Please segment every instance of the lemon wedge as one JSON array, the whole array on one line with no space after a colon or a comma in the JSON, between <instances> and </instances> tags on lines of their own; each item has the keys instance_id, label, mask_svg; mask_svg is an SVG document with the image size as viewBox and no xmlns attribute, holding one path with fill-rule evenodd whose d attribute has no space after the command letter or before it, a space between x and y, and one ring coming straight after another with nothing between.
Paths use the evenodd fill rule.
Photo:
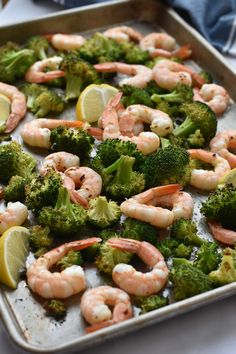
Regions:
<instances>
[{"instance_id":1,"label":"lemon wedge","mask_svg":"<svg viewBox=\"0 0 236 354\"><path fill-rule=\"evenodd\" d=\"M114 87L110 85L106 84L102 84L98 85L94 84L91 84L84 89L80 95L76 107L76 119L84 121L91 123L96 122L101 115L108 101L118 93L118 90Z\"/></svg>"},{"instance_id":2,"label":"lemon wedge","mask_svg":"<svg viewBox=\"0 0 236 354\"><path fill-rule=\"evenodd\" d=\"M27 228L20 226L13 226L6 230L0 238L0 281L6 285L12 288L16 288L20 278L19 270L25 266L25 261L27 256L29 252L29 245L28 243L29 231Z\"/></svg>"},{"instance_id":3,"label":"lemon wedge","mask_svg":"<svg viewBox=\"0 0 236 354\"><path fill-rule=\"evenodd\" d=\"M9 116L11 107L11 102L9 98L7 96L0 94L0 127L5 124L5 123Z\"/></svg>"},{"instance_id":4,"label":"lemon wedge","mask_svg":"<svg viewBox=\"0 0 236 354\"><path fill-rule=\"evenodd\" d=\"M220 179L218 184L220 185L225 184L232 184L235 188L236 186L236 168L233 169L227 173Z\"/></svg>"}]
</instances>

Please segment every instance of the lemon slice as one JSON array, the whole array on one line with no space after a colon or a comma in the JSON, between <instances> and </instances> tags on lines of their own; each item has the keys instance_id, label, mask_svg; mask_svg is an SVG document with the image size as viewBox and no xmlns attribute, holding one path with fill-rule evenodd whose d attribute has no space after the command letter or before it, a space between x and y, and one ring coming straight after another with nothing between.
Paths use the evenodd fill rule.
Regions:
<instances>
[{"instance_id":1,"label":"lemon slice","mask_svg":"<svg viewBox=\"0 0 236 354\"><path fill-rule=\"evenodd\" d=\"M115 87L107 84L95 85L97 84L91 84L84 89L81 94L77 102L76 109L76 115L77 119L85 121L89 123L96 122L103 112L106 105L110 99L115 96L118 91Z\"/></svg>"},{"instance_id":2,"label":"lemon slice","mask_svg":"<svg viewBox=\"0 0 236 354\"><path fill-rule=\"evenodd\" d=\"M219 185L224 184L232 184L235 188L236 186L236 168L233 169L227 173L222 177L221 178L219 181Z\"/></svg>"},{"instance_id":3,"label":"lemon slice","mask_svg":"<svg viewBox=\"0 0 236 354\"><path fill-rule=\"evenodd\" d=\"M29 247L28 243L29 231L27 228L19 226L13 226L6 230L0 238L0 281L6 285L12 288L16 288L20 278L19 270L25 266L25 261L27 256L29 252Z\"/></svg>"},{"instance_id":4,"label":"lemon slice","mask_svg":"<svg viewBox=\"0 0 236 354\"><path fill-rule=\"evenodd\" d=\"M0 128L5 123L9 116L11 107L11 102L9 98L4 95L0 94Z\"/></svg>"}]
</instances>

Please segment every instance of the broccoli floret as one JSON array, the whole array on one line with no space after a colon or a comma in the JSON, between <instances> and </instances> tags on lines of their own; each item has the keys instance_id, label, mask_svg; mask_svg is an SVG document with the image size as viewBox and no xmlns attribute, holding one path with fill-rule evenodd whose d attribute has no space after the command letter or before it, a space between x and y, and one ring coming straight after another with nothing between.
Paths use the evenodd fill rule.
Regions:
<instances>
[{"instance_id":1,"label":"broccoli floret","mask_svg":"<svg viewBox=\"0 0 236 354\"><path fill-rule=\"evenodd\" d=\"M227 284L236 281L236 250L229 248L225 248L223 252L223 256L220 264L218 269L211 272L210 271L209 277L212 282L215 286L219 286Z\"/></svg>"},{"instance_id":2,"label":"broccoli floret","mask_svg":"<svg viewBox=\"0 0 236 354\"><path fill-rule=\"evenodd\" d=\"M82 257L84 261L93 262L94 262L99 252L100 246L102 246L98 243L96 244L94 244L82 250L81 251Z\"/></svg>"},{"instance_id":3,"label":"broccoli floret","mask_svg":"<svg viewBox=\"0 0 236 354\"><path fill-rule=\"evenodd\" d=\"M129 263L133 255L132 253L121 251L108 245L104 243L100 246L99 250L99 254L96 258L95 264L100 272L106 273L111 275L112 271L115 266L116 265L120 263Z\"/></svg>"},{"instance_id":4,"label":"broccoli floret","mask_svg":"<svg viewBox=\"0 0 236 354\"><path fill-rule=\"evenodd\" d=\"M60 187L55 207L47 206L49 207L43 207L39 214L38 220L41 225L48 226L53 233L59 236L67 236L72 234L78 232L85 223L87 218L87 213L85 209L81 205L77 204L72 204L70 201L69 194L66 188Z\"/></svg>"},{"instance_id":5,"label":"broccoli floret","mask_svg":"<svg viewBox=\"0 0 236 354\"><path fill-rule=\"evenodd\" d=\"M123 55L123 51L120 45L113 39L106 37L100 33L96 33L82 45L79 51L81 57L89 62L93 64L104 62L119 61Z\"/></svg>"},{"instance_id":6,"label":"broccoli floret","mask_svg":"<svg viewBox=\"0 0 236 354\"><path fill-rule=\"evenodd\" d=\"M51 149L54 151L65 151L79 156L82 162L88 159L90 153L93 147L94 139L91 135L88 134L85 130L81 129L77 129L62 127L61 126L51 130L50 140L51 144Z\"/></svg>"},{"instance_id":7,"label":"broccoli floret","mask_svg":"<svg viewBox=\"0 0 236 354\"><path fill-rule=\"evenodd\" d=\"M37 59L42 60L46 59L47 57L47 52L49 48L49 43L45 37L38 35L34 35L36 36L31 36L27 41L25 45L27 48L33 50Z\"/></svg>"},{"instance_id":8,"label":"broccoli floret","mask_svg":"<svg viewBox=\"0 0 236 354\"><path fill-rule=\"evenodd\" d=\"M165 149L162 149L157 152L147 156L144 163L141 167L141 171L144 173L146 182L146 188L154 187L159 185L163 185L175 183L178 183L184 186L189 182L191 174L189 153L184 149L180 147L167 146Z\"/></svg>"},{"instance_id":9,"label":"broccoli floret","mask_svg":"<svg viewBox=\"0 0 236 354\"><path fill-rule=\"evenodd\" d=\"M236 211L236 187L230 184L222 187L211 193L206 201L202 205L201 212L205 217L218 220L224 227L228 228L232 228L236 227L236 217L235 219Z\"/></svg>"},{"instance_id":10,"label":"broccoli floret","mask_svg":"<svg viewBox=\"0 0 236 354\"><path fill-rule=\"evenodd\" d=\"M64 303L60 300L56 299L52 299L45 302L47 303L44 304L44 308L46 311L46 315L52 317L53 317L57 320L61 319L65 317L67 313L67 310Z\"/></svg>"},{"instance_id":11,"label":"broccoli floret","mask_svg":"<svg viewBox=\"0 0 236 354\"><path fill-rule=\"evenodd\" d=\"M174 222L171 228L170 234L171 238L172 238L178 241L187 245L201 246L202 245L204 241L197 235L197 229L196 225L193 221L188 219L180 218Z\"/></svg>"},{"instance_id":12,"label":"broccoli floret","mask_svg":"<svg viewBox=\"0 0 236 354\"><path fill-rule=\"evenodd\" d=\"M26 203L27 207L35 212L39 212L43 207L48 206L54 206L57 200L58 193L59 189L62 184L61 177L59 174L54 171L50 171L44 176L38 176L32 179L30 183L25 187Z\"/></svg>"},{"instance_id":13,"label":"broccoli floret","mask_svg":"<svg viewBox=\"0 0 236 354\"><path fill-rule=\"evenodd\" d=\"M0 57L0 81L6 82L8 83L12 83L18 79L23 78L26 72L32 64L36 61L36 57L34 55L34 51L29 49L6 48L2 51L0 47L1 56Z\"/></svg>"},{"instance_id":14,"label":"broccoli floret","mask_svg":"<svg viewBox=\"0 0 236 354\"><path fill-rule=\"evenodd\" d=\"M158 249L166 260L167 259L174 254L174 249L178 247L179 243L177 240L173 239L171 239L167 238L157 244L157 247Z\"/></svg>"},{"instance_id":15,"label":"broccoli floret","mask_svg":"<svg viewBox=\"0 0 236 354\"><path fill-rule=\"evenodd\" d=\"M27 108L30 110L34 113L37 113L35 112L34 111L34 106L36 98L42 93L46 91L48 91L47 90L46 86L34 83L26 83L21 87L21 91L26 95L27 101L26 100Z\"/></svg>"},{"instance_id":16,"label":"broccoli floret","mask_svg":"<svg viewBox=\"0 0 236 354\"><path fill-rule=\"evenodd\" d=\"M212 285L207 275L200 270L190 264L181 264L173 268L170 273L170 281L172 282L173 290L174 297L176 301L182 300L189 297L205 292L212 289Z\"/></svg>"},{"instance_id":17,"label":"broccoli floret","mask_svg":"<svg viewBox=\"0 0 236 354\"><path fill-rule=\"evenodd\" d=\"M119 44L123 52L124 61L129 64L145 64L145 62L149 60L149 55L148 51L146 51L142 50L139 46L132 42L128 41L124 41Z\"/></svg>"},{"instance_id":18,"label":"broccoli floret","mask_svg":"<svg viewBox=\"0 0 236 354\"><path fill-rule=\"evenodd\" d=\"M204 140L204 144L203 146L208 144L211 139L215 136L217 128L217 119L215 114L207 104L197 101L190 103L184 103L180 106L179 110L182 115L186 118L182 124L178 127L174 129L173 134L178 137L187 138L197 130L201 130L200 131Z\"/></svg>"},{"instance_id":19,"label":"broccoli floret","mask_svg":"<svg viewBox=\"0 0 236 354\"><path fill-rule=\"evenodd\" d=\"M156 228L148 223L140 221L135 219L129 218L128 218L123 222L122 227L122 237L136 240L141 241L145 241L150 243L154 245L155 247L157 244L158 232Z\"/></svg>"},{"instance_id":20,"label":"broccoli floret","mask_svg":"<svg viewBox=\"0 0 236 354\"><path fill-rule=\"evenodd\" d=\"M209 84L213 83L213 78L211 74L208 72L203 70L198 73L198 74L205 82L205 83Z\"/></svg>"},{"instance_id":21,"label":"broccoli floret","mask_svg":"<svg viewBox=\"0 0 236 354\"><path fill-rule=\"evenodd\" d=\"M151 100L150 96L145 89L143 89L128 85L123 85L120 89L123 93L122 99L122 103L123 103L125 107L136 104L142 104L149 107L153 108L155 107L155 103Z\"/></svg>"},{"instance_id":22,"label":"broccoli floret","mask_svg":"<svg viewBox=\"0 0 236 354\"><path fill-rule=\"evenodd\" d=\"M17 175L23 177L27 177L32 174L36 166L36 160L30 155L22 150L21 145L15 141L0 146L0 167L1 165L0 174L0 181L3 183L8 183L12 176Z\"/></svg>"},{"instance_id":23,"label":"broccoli floret","mask_svg":"<svg viewBox=\"0 0 236 354\"><path fill-rule=\"evenodd\" d=\"M115 173L114 177L105 185L105 190L108 195L117 200L121 200L125 198L139 193L143 190L145 186L145 182L144 175L138 172L133 171L133 166L135 161L135 157L126 156L122 155L121 157L110 166L104 169L102 176L106 177L108 175Z\"/></svg>"},{"instance_id":24,"label":"broccoli floret","mask_svg":"<svg viewBox=\"0 0 236 354\"><path fill-rule=\"evenodd\" d=\"M88 217L89 222L93 225L99 228L103 228L108 227L112 225L118 221L120 219L121 213L119 206L116 202L112 201L108 201L106 197L100 196L98 197L90 200L89 204Z\"/></svg>"},{"instance_id":25,"label":"broccoli floret","mask_svg":"<svg viewBox=\"0 0 236 354\"><path fill-rule=\"evenodd\" d=\"M68 252L67 255L61 258L60 261L57 262L57 266L59 266L61 270L63 270L74 265L79 265L80 267L83 263L83 259L80 251L74 251L72 250Z\"/></svg>"},{"instance_id":26,"label":"broccoli floret","mask_svg":"<svg viewBox=\"0 0 236 354\"><path fill-rule=\"evenodd\" d=\"M35 177L35 175L34 175L27 177L23 177L16 175L12 177L11 178L7 186L5 187L4 192L4 200L7 202L11 201L12 202L20 201L23 202L25 198L25 186L30 183L31 179Z\"/></svg>"},{"instance_id":27,"label":"broccoli floret","mask_svg":"<svg viewBox=\"0 0 236 354\"><path fill-rule=\"evenodd\" d=\"M74 99L78 98L81 92L84 88L90 84L95 83L100 83L99 75L93 66L89 63L82 59L80 59L74 54L67 54L64 58L60 65L60 69L65 72L66 86L66 100Z\"/></svg>"},{"instance_id":28,"label":"broccoli floret","mask_svg":"<svg viewBox=\"0 0 236 354\"><path fill-rule=\"evenodd\" d=\"M48 90L43 92L35 99L34 106L32 110L32 112L36 114L36 116L40 118L45 117L49 115L55 114L57 115L63 112L65 108L65 103L61 97L56 93L53 91Z\"/></svg>"},{"instance_id":29,"label":"broccoli floret","mask_svg":"<svg viewBox=\"0 0 236 354\"><path fill-rule=\"evenodd\" d=\"M188 246L182 243L180 243L175 249L174 247L173 253L175 257L180 258L185 258L189 259L193 250L193 247L189 245Z\"/></svg>"},{"instance_id":30,"label":"broccoli floret","mask_svg":"<svg viewBox=\"0 0 236 354\"><path fill-rule=\"evenodd\" d=\"M170 103L177 103L192 102L193 100L193 92L192 88L186 85L182 84L177 84L173 91L170 92L165 94L153 94L151 97L151 98L154 102L159 103L161 99Z\"/></svg>"},{"instance_id":31,"label":"broccoli floret","mask_svg":"<svg viewBox=\"0 0 236 354\"><path fill-rule=\"evenodd\" d=\"M200 247L196 254L197 257L193 264L196 268L200 269L203 273L207 274L216 269L221 259L221 255L218 251L218 245L214 242L204 242Z\"/></svg>"},{"instance_id":32,"label":"broccoli floret","mask_svg":"<svg viewBox=\"0 0 236 354\"><path fill-rule=\"evenodd\" d=\"M29 242L30 248L34 253L35 257L39 257L45 253L51 248L53 241L53 237L50 233L50 229L47 227L43 227L39 225L36 225L30 228Z\"/></svg>"},{"instance_id":33,"label":"broccoli floret","mask_svg":"<svg viewBox=\"0 0 236 354\"><path fill-rule=\"evenodd\" d=\"M169 304L169 300L166 297L158 295L153 295L149 296L137 296L133 298L135 305L141 309L141 314L143 314L154 310L165 306Z\"/></svg>"},{"instance_id":34,"label":"broccoli floret","mask_svg":"<svg viewBox=\"0 0 236 354\"><path fill-rule=\"evenodd\" d=\"M200 130L201 129L197 129L194 133L189 135L187 139L187 148L193 148L191 147L200 148L205 145L204 144L205 140Z\"/></svg>"}]
</instances>

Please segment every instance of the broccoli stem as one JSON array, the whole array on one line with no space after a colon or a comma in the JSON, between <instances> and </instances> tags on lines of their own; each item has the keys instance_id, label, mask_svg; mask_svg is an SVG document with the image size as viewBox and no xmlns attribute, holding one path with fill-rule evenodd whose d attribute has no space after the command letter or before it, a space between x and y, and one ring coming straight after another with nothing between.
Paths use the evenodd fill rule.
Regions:
<instances>
[{"instance_id":1,"label":"broccoli stem","mask_svg":"<svg viewBox=\"0 0 236 354\"><path fill-rule=\"evenodd\" d=\"M173 134L177 137L183 137L183 138L188 136L193 133L194 133L197 128L196 124L194 124L194 123L190 118L186 118L184 122L178 127L174 129Z\"/></svg>"},{"instance_id":2,"label":"broccoli stem","mask_svg":"<svg viewBox=\"0 0 236 354\"><path fill-rule=\"evenodd\" d=\"M161 143L161 148L164 149L171 145L170 141L168 141L170 140L162 137L160 137Z\"/></svg>"},{"instance_id":3,"label":"broccoli stem","mask_svg":"<svg viewBox=\"0 0 236 354\"><path fill-rule=\"evenodd\" d=\"M81 90L82 82L83 82L82 78L72 73L67 73L66 76L66 100L74 99L79 97Z\"/></svg>"},{"instance_id":4,"label":"broccoli stem","mask_svg":"<svg viewBox=\"0 0 236 354\"><path fill-rule=\"evenodd\" d=\"M4 65L8 66L8 69L15 66L16 65L20 65L18 64L22 61L24 61L24 59L30 55L31 57L32 55L32 50L26 49L24 49L18 52L14 53L13 53L5 58L4 57L1 61Z\"/></svg>"},{"instance_id":5,"label":"broccoli stem","mask_svg":"<svg viewBox=\"0 0 236 354\"><path fill-rule=\"evenodd\" d=\"M47 59L47 57L46 52L44 48L40 48L38 55L41 60Z\"/></svg>"},{"instance_id":6,"label":"broccoli stem","mask_svg":"<svg viewBox=\"0 0 236 354\"><path fill-rule=\"evenodd\" d=\"M64 207L65 209L65 206L68 212L69 217L75 219L75 215L73 210L71 201L70 200L69 194L66 188L61 187L59 190L58 195L57 201L55 207L55 209L59 209Z\"/></svg>"},{"instance_id":7,"label":"broccoli stem","mask_svg":"<svg viewBox=\"0 0 236 354\"><path fill-rule=\"evenodd\" d=\"M176 91L175 90L171 92L166 94L153 94L151 97L151 98L154 102L159 103L161 98L168 102L178 103L182 103L185 102L185 101L182 95Z\"/></svg>"},{"instance_id":8,"label":"broccoli stem","mask_svg":"<svg viewBox=\"0 0 236 354\"><path fill-rule=\"evenodd\" d=\"M135 157L125 156L123 155L111 165L103 170L109 174L116 171L115 180L114 178L114 183L121 184L126 184L130 182L131 180L132 175L133 171L133 166L135 161Z\"/></svg>"},{"instance_id":9,"label":"broccoli stem","mask_svg":"<svg viewBox=\"0 0 236 354\"><path fill-rule=\"evenodd\" d=\"M109 219L113 219L114 215L114 213L113 209L109 207L109 204L106 198L107 197L99 197L97 200L96 208L95 215L96 213L98 220L100 217Z\"/></svg>"}]
</instances>

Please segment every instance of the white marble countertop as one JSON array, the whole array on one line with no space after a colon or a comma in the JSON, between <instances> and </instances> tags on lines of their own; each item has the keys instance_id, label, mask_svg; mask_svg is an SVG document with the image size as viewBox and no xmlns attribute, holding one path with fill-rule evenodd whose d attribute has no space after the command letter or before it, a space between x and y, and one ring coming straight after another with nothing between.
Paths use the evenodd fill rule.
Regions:
<instances>
[{"instance_id":1,"label":"white marble countertop","mask_svg":"<svg viewBox=\"0 0 236 354\"><path fill-rule=\"evenodd\" d=\"M121 354L173 354L232 354L236 353L236 337L235 333L236 323L236 317L235 313L236 303L236 297L229 298L176 317L148 327L141 331L132 333L102 344L96 345L96 349L92 348L82 352L84 354ZM28 19L35 18L47 13L58 11L62 9L61 5L52 4L48 1L38 1L35 3L30 0L10 0L7 6L0 13L0 26ZM26 353L18 349L8 336L0 320L0 354L7 354ZM227 58L231 64L236 66L236 60L232 58Z\"/></svg>"}]
</instances>

